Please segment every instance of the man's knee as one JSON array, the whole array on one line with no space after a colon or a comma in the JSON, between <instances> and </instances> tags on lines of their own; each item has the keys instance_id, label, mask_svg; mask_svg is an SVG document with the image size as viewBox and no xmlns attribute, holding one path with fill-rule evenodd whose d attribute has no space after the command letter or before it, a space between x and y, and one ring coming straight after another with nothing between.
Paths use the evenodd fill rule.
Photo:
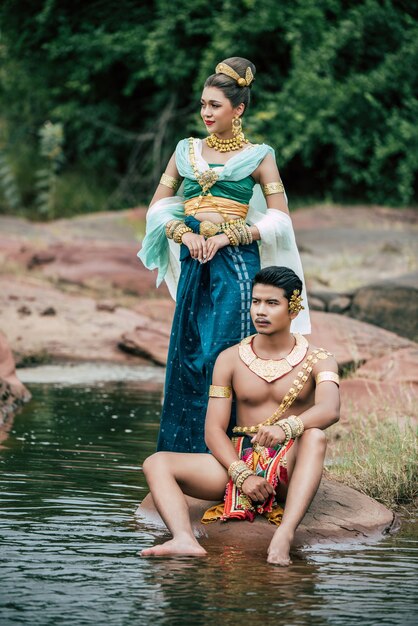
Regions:
<instances>
[{"instance_id":1,"label":"man's knee","mask_svg":"<svg viewBox=\"0 0 418 626\"><path fill-rule=\"evenodd\" d=\"M301 438L304 441L308 442L308 445L317 447L317 448L325 450L327 445L327 439L324 431L318 428L310 428L305 430Z\"/></svg>"},{"instance_id":2,"label":"man's knee","mask_svg":"<svg viewBox=\"0 0 418 626\"><path fill-rule=\"evenodd\" d=\"M158 469L167 468L168 456L166 452L156 452L150 456L145 459L142 466L143 471L146 477L158 470Z\"/></svg>"}]
</instances>

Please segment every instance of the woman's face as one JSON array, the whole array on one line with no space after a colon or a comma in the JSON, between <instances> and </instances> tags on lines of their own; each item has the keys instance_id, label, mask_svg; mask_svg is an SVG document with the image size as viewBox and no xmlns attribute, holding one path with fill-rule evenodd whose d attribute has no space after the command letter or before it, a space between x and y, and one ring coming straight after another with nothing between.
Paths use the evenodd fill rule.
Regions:
<instances>
[{"instance_id":1,"label":"woman's face","mask_svg":"<svg viewBox=\"0 0 418 626\"><path fill-rule=\"evenodd\" d=\"M216 87L205 87L202 93L201 100L201 116L206 126L207 130L211 133L221 134L226 132L230 133L232 129L232 119L242 114L244 109L244 104L242 103L233 109L231 102L224 94L222 90Z\"/></svg>"}]
</instances>

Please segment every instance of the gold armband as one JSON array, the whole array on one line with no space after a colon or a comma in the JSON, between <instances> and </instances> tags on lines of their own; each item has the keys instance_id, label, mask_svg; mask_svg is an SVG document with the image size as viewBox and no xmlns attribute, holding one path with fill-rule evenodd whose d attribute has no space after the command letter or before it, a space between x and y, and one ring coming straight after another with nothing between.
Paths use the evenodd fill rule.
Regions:
<instances>
[{"instance_id":1,"label":"gold armband","mask_svg":"<svg viewBox=\"0 0 418 626\"><path fill-rule=\"evenodd\" d=\"M264 196L266 196L278 193L284 193L284 186L283 184L280 180L279 182L275 182L264 184L262 185L262 189Z\"/></svg>"},{"instance_id":2,"label":"gold armband","mask_svg":"<svg viewBox=\"0 0 418 626\"><path fill-rule=\"evenodd\" d=\"M165 173L163 173L159 182L163 185L176 191L180 185L181 181Z\"/></svg>"},{"instance_id":3,"label":"gold armband","mask_svg":"<svg viewBox=\"0 0 418 626\"><path fill-rule=\"evenodd\" d=\"M209 397L224 398L230 398L231 396L231 387L227 386L224 386L210 385L209 390Z\"/></svg>"},{"instance_id":4,"label":"gold armband","mask_svg":"<svg viewBox=\"0 0 418 626\"><path fill-rule=\"evenodd\" d=\"M322 382L328 381L336 383L339 386L340 383L338 374L335 373L331 371L323 371L319 373L318 374L315 379L316 385L317 385Z\"/></svg>"}]
</instances>

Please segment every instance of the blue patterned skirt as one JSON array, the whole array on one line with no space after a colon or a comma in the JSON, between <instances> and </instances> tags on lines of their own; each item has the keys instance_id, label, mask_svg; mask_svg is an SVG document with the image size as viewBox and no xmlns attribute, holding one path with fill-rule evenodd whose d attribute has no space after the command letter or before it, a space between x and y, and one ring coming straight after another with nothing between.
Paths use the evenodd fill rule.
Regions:
<instances>
[{"instance_id":1,"label":"blue patterned skirt","mask_svg":"<svg viewBox=\"0 0 418 626\"><path fill-rule=\"evenodd\" d=\"M187 246L181 245L181 272L177 292L175 313L172 328L168 355L164 398L157 449L170 451L199 453L208 451L204 439L204 428L208 398L208 391L216 358L221 351L238 343L245 337L255 332L249 313L253 278L260 268L260 262L257 242L248 245L235 247L229 246L220 249L209 263L202 264L191 258ZM199 221L187 216L186 223L197 232Z\"/></svg>"}]
</instances>

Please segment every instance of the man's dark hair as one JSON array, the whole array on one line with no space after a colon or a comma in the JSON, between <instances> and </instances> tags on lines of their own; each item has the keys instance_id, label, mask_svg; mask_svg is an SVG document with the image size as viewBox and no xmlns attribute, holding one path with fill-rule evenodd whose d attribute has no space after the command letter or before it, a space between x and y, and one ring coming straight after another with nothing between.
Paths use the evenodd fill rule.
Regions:
<instances>
[{"instance_id":1,"label":"man's dark hair","mask_svg":"<svg viewBox=\"0 0 418 626\"><path fill-rule=\"evenodd\" d=\"M288 267L270 266L264 268L257 273L253 281L253 287L257 284L271 285L284 290L286 298L289 300L296 288L301 294L302 290L302 282L295 272Z\"/></svg>"}]
</instances>

